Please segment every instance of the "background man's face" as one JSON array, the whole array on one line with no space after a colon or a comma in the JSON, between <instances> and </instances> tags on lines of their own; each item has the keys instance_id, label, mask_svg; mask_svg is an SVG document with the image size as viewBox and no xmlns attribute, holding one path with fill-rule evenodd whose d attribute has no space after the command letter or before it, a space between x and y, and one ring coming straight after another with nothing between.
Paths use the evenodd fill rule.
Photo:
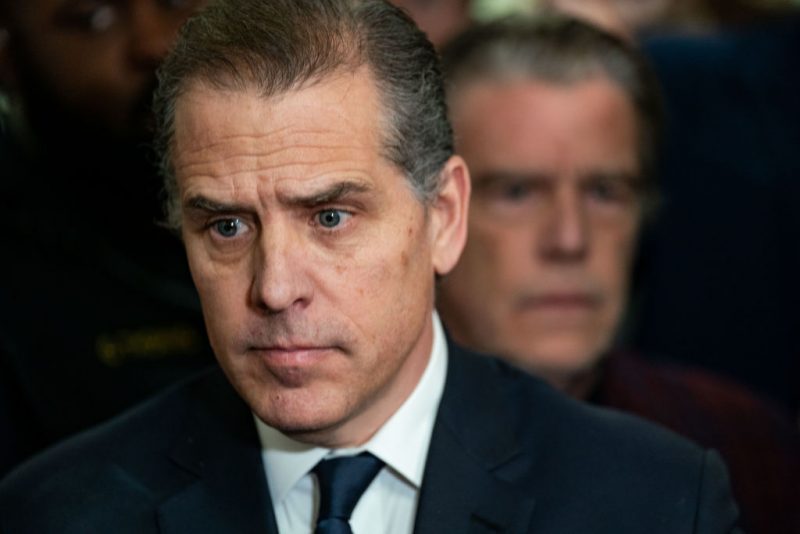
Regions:
<instances>
[{"instance_id":1,"label":"background man's face","mask_svg":"<svg viewBox=\"0 0 800 534\"><path fill-rule=\"evenodd\" d=\"M171 45L178 29L204 0L13 0L9 21L11 62L8 67L23 93L37 99L44 98L82 120L121 135L138 134L143 130L148 117L155 70ZM35 106L40 104L34 100L30 105Z\"/></svg>"},{"instance_id":2,"label":"background man's face","mask_svg":"<svg viewBox=\"0 0 800 534\"><path fill-rule=\"evenodd\" d=\"M179 100L176 113L175 164L183 209L182 226L191 270L201 298L212 348L232 383L263 421L305 442L342 446L364 441L412 391L427 364L432 338L431 312L433 296L435 207L427 212L412 191L402 172L381 156L381 137L377 126L381 112L372 79L363 68L355 73L336 75L317 84L267 100L254 91L221 93L196 84Z\"/></svg>"},{"instance_id":3,"label":"background man's face","mask_svg":"<svg viewBox=\"0 0 800 534\"><path fill-rule=\"evenodd\" d=\"M458 151L466 160L472 173L474 194L470 213L468 242L460 263L441 285L439 307L452 334L459 341L509 359L558 383L593 365L600 353L608 347L624 306L640 210L634 183L638 175L635 112L620 89L601 77L570 85L555 85L529 80L505 82L476 82L456 92L451 103Z\"/></svg>"}]
</instances>

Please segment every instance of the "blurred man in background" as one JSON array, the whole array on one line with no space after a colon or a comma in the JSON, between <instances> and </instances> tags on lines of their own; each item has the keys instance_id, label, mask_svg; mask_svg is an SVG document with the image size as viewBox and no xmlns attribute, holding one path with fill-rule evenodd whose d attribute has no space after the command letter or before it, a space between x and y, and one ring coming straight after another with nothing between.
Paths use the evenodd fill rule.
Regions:
<instances>
[{"instance_id":1,"label":"blurred man in background","mask_svg":"<svg viewBox=\"0 0 800 534\"><path fill-rule=\"evenodd\" d=\"M158 226L160 184L145 147L149 144L150 106L156 71L183 21L200 6L201 0L93 0L78 2L66 0L3 0L0 6L0 81L10 103L0 130L1 197L8 224L2 238L4 257L0 272L0 474L26 456L64 436L111 416L139 399L210 361L205 348L202 320L179 240Z\"/></svg>"},{"instance_id":2,"label":"blurred man in background","mask_svg":"<svg viewBox=\"0 0 800 534\"><path fill-rule=\"evenodd\" d=\"M454 271L440 282L438 308L454 340L487 353L497 354L541 376L574 397L635 413L660 423L706 446L717 448L728 462L748 532L795 532L799 525L794 491L800 472L800 440L792 427L738 387L694 371L656 366L611 350L626 305L637 238L658 199L652 173L661 118L656 85L642 58L621 40L582 23L564 17L546 17L532 23L499 23L469 30L444 50L444 67L450 83L449 103L459 152L471 168L474 189L466 250Z\"/></svg>"},{"instance_id":3,"label":"blurred man in background","mask_svg":"<svg viewBox=\"0 0 800 534\"><path fill-rule=\"evenodd\" d=\"M795 247L785 245L800 240L800 219L795 204L800 195L800 160L795 153L800 141L800 72L796 66L800 48L800 4L792 0L541 0L542 4L562 10L636 41L652 62L664 93L667 115L663 147L658 167L661 193L664 201L658 217L645 236L638 273L641 290L636 317L630 328L631 342L649 354L664 354L729 376L777 402L800 423L800 319L795 311L800 294L800 255Z\"/></svg>"}]
</instances>

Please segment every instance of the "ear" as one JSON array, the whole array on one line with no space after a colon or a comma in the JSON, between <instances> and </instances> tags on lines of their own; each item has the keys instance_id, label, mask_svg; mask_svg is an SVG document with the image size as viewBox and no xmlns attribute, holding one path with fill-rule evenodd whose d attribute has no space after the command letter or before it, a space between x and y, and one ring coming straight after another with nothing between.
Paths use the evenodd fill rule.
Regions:
<instances>
[{"instance_id":1,"label":"ear","mask_svg":"<svg viewBox=\"0 0 800 534\"><path fill-rule=\"evenodd\" d=\"M432 260L435 271L438 275L443 275L449 272L456 264L463 250L466 240L467 232L468 207L471 188L469 172L465 162L460 156L452 156L447 162L441 172L441 180L442 186L430 208L432 239Z\"/></svg>"}]
</instances>

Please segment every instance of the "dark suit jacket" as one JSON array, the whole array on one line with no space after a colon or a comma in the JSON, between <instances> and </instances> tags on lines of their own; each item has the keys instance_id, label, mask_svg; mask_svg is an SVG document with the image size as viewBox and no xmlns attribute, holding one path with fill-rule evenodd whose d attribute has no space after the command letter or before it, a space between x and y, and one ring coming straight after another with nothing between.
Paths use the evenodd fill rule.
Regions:
<instances>
[{"instance_id":1,"label":"dark suit jacket","mask_svg":"<svg viewBox=\"0 0 800 534\"><path fill-rule=\"evenodd\" d=\"M538 380L495 360L476 356L451 346L446 386L435 425L418 506L415 531L420 534L451 532L622 533L720 533L733 531L737 513L728 488L725 469L715 453L704 451L675 435L628 416L571 401ZM181 386L126 415L63 444L13 473L0 484L0 531L19 534L106 532L123 533L254 533L277 532L260 455L260 447L250 411L216 369Z\"/></svg>"},{"instance_id":2,"label":"dark suit jacket","mask_svg":"<svg viewBox=\"0 0 800 534\"><path fill-rule=\"evenodd\" d=\"M616 351L603 357L602 375L589 402L631 413L662 425L704 447L717 450L729 469L733 494L741 509L741 525L748 534L800 534L800 433L795 425L773 407L732 382L697 369L680 365L653 362L634 355Z\"/></svg>"}]
</instances>

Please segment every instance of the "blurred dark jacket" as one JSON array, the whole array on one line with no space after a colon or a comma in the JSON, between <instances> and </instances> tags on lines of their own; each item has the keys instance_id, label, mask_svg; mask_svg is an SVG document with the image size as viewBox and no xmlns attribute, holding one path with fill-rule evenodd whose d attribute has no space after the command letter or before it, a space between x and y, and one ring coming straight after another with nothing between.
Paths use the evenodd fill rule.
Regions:
<instances>
[{"instance_id":1,"label":"blurred dark jacket","mask_svg":"<svg viewBox=\"0 0 800 534\"><path fill-rule=\"evenodd\" d=\"M493 358L476 356L451 344L445 385L427 455L414 529L416 534L467 533L606 534L735 534L736 511L720 457L656 426L618 412L598 409L566 397L542 382ZM278 533L262 461L262 451L251 411L218 368L180 386L120 418L80 436L24 465L0 483L0 531L18 534L81 533Z\"/></svg>"},{"instance_id":2,"label":"blurred dark jacket","mask_svg":"<svg viewBox=\"0 0 800 534\"><path fill-rule=\"evenodd\" d=\"M5 219L0 238L3 259L0 263L0 450L0 475L31 454L69 435L104 420L213 361L205 336L200 306L189 276L181 241L157 224L159 182L141 147L122 150L100 138L90 138L78 126L61 132L47 147L24 142L5 131L0 134L0 203Z\"/></svg>"},{"instance_id":3,"label":"blurred dark jacket","mask_svg":"<svg viewBox=\"0 0 800 534\"><path fill-rule=\"evenodd\" d=\"M595 404L631 413L660 424L692 440L703 447L717 450L729 468L733 490L741 512L743 530L751 534L797 534L800 529L800 433L779 409L758 398L740 386L702 371L682 366L652 363L635 356L617 352L604 359L602 374L598 386L589 400Z\"/></svg>"}]
</instances>

